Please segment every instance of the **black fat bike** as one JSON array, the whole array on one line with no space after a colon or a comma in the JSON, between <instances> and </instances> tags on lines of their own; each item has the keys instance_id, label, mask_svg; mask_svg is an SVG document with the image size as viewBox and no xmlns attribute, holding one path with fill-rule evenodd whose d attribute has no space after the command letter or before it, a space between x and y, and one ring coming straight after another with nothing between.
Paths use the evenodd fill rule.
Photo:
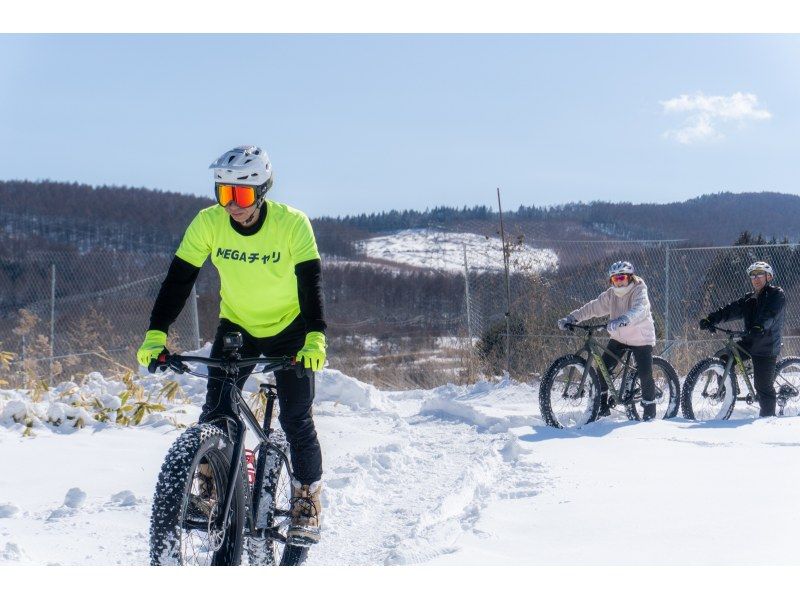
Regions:
<instances>
[{"instance_id":1,"label":"black fat bike","mask_svg":"<svg viewBox=\"0 0 800 598\"><path fill-rule=\"evenodd\" d=\"M730 418L737 402L745 402L748 406L757 403L756 393L752 380L752 367L749 354L740 344L745 332L712 326L711 331L724 333L728 336L724 347L713 356L699 361L690 371L685 380L681 402L682 414L688 419L704 421L709 420L726 420ZM775 389L777 397L776 408L776 416L800 415L800 357L791 356L779 360L776 365ZM746 393L740 396L743 381Z\"/></svg>"},{"instance_id":2,"label":"black fat bike","mask_svg":"<svg viewBox=\"0 0 800 598\"><path fill-rule=\"evenodd\" d=\"M600 375L605 380L608 390L608 404L611 409L622 407L629 420L641 420L641 386L631 351L626 350L619 359L594 338L595 333L605 329L605 325L587 325L571 324L569 330L581 329L587 332L584 345L577 353L565 355L556 359L543 376L539 391L539 401L541 414L547 425L558 428L578 428L597 419L601 402ZM671 364L663 358L653 356L653 376L656 387L656 418L674 418L679 408L679 379ZM612 355L618 366L616 374L609 373L602 360L603 353Z\"/></svg>"},{"instance_id":3,"label":"black fat bike","mask_svg":"<svg viewBox=\"0 0 800 598\"><path fill-rule=\"evenodd\" d=\"M233 403L238 407L239 417L225 417L190 427L175 441L166 456L159 475L154 497L150 526L150 559L152 565L240 565L244 552L249 565L300 565L307 557L308 545L296 545L287 541L286 533L290 522L292 471L288 457L289 447L282 430L273 430L271 425L277 388L271 384L261 384L259 396L264 399L265 417L261 426L243 398L235 382L242 367L263 365L262 374L293 368L299 376L310 374L290 358L241 358L238 353L243 341L240 332L225 335L223 358L217 359L164 353L150 365L149 370L164 369L205 377L209 376L188 368L187 363L203 364L221 369ZM252 453L254 474L249 475L244 441L248 427L257 434L258 444Z\"/></svg>"}]
</instances>

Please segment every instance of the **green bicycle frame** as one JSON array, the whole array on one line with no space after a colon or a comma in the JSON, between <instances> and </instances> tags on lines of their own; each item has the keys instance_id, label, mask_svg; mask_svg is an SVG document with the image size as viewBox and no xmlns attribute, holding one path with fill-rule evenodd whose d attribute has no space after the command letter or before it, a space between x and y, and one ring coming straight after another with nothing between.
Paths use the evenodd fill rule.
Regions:
<instances>
[{"instance_id":1,"label":"green bicycle frame","mask_svg":"<svg viewBox=\"0 0 800 598\"><path fill-rule=\"evenodd\" d=\"M590 328L583 348L577 352L578 356L586 352L586 364L590 363L590 356L597 370L603 378L610 394L613 398L615 403L620 404L625 402L621 395L627 387L628 377L631 370L630 365L630 361L631 355L629 351L624 352L624 361L620 359L595 340L592 338L595 330ZM613 378L602 359L603 354L608 354L619 364L623 366L622 374L620 382L619 391L614 385ZM578 388L579 395L583 393L586 380L588 376L589 368L585 367ZM567 389L569 385L572 372L567 381Z\"/></svg>"}]
</instances>

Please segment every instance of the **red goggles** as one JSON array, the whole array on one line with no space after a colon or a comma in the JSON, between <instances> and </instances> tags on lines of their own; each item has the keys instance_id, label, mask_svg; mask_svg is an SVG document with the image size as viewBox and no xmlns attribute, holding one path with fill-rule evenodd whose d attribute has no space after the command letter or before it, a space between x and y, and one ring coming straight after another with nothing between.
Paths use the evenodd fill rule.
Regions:
<instances>
[{"instance_id":1,"label":"red goggles","mask_svg":"<svg viewBox=\"0 0 800 598\"><path fill-rule=\"evenodd\" d=\"M627 280L629 276L628 274L615 274L617 275L612 275L610 278L612 282L622 282Z\"/></svg>"},{"instance_id":2,"label":"red goggles","mask_svg":"<svg viewBox=\"0 0 800 598\"><path fill-rule=\"evenodd\" d=\"M215 193L217 201L222 207L226 207L233 201L238 207L243 208L251 207L256 201L256 192L255 187L249 186L232 185L224 184L215 184Z\"/></svg>"}]
</instances>

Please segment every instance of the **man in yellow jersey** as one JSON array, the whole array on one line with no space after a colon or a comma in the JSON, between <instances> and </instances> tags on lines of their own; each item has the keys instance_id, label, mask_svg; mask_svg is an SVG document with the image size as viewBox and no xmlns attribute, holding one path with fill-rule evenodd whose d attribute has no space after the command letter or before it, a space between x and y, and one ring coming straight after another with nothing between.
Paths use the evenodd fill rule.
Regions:
<instances>
[{"instance_id":1,"label":"man in yellow jersey","mask_svg":"<svg viewBox=\"0 0 800 598\"><path fill-rule=\"evenodd\" d=\"M209 256L220 275L220 320L210 357L221 357L223 338L229 332L241 332L244 342L239 352L244 357L296 355L298 361L314 371L322 369L326 356L326 346L321 281L321 263L310 221L303 212L265 198L273 182L273 171L267 154L256 146L239 146L225 153L209 167L213 172L217 205L201 210L188 227L155 302L145 340L137 354L138 362L145 367L165 349L168 328L182 310L202 265ZM291 448L291 457L295 478L292 482L292 522L287 535L299 542L318 542L320 533L322 458L312 417L313 377L298 377L293 371L276 372L281 424ZM208 422L222 415L232 415L234 407L221 381L222 372L210 367L206 401L199 421ZM252 370L242 367L238 384L241 389Z\"/></svg>"}]
</instances>

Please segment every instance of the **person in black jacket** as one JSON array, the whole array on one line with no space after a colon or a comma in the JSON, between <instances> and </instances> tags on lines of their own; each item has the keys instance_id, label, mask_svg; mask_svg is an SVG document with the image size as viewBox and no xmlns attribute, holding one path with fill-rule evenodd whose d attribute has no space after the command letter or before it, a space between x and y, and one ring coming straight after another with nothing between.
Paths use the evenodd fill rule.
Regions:
<instances>
[{"instance_id":1,"label":"person in black jacket","mask_svg":"<svg viewBox=\"0 0 800 598\"><path fill-rule=\"evenodd\" d=\"M145 368L165 350L168 329L183 308L203 264L210 259L220 276L220 321L210 355L213 359L223 356L223 338L229 332L241 332L244 343L240 351L242 358L293 356L313 373L322 369L326 358L326 344L320 255L309 218L302 211L266 197L273 183L272 165L266 153L257 146L239 146L225 153L212 164L216 204L200 211L187 228L156 299L144 341L137 353L138 362ZM291 371L275 372L280 413L279 420L289 442L294 476L292 483L292 522L287 532L290 539L312 544L320 539L322 455L313 420L313 375L299 378ZM209 368L209 382L200 422L208 423L225 416L237 416L237 410L217 368ZM252 366L240 368L237 384L240 390L253 370Z\"/></svg>"},{"instance_id":2,"label":"person in black jacket","mask_svg":"<svg viewBox=\"0 0 800 598\"><path fill-rule=\"evenodd\" d=\"M774 386L776 364L782 344L781 332L784 319L785 293L782 289L771 284L775 273L768 262L758 261L748 267L747 272L754 290L735 301L711 313L699 323L701 329L710 330L717 324L731 320L743 318L746 333L740 345L752 356L755 388L760 408L760 417L775 416L776 404L776 394Z\"/></svg>"}]
</instances>

